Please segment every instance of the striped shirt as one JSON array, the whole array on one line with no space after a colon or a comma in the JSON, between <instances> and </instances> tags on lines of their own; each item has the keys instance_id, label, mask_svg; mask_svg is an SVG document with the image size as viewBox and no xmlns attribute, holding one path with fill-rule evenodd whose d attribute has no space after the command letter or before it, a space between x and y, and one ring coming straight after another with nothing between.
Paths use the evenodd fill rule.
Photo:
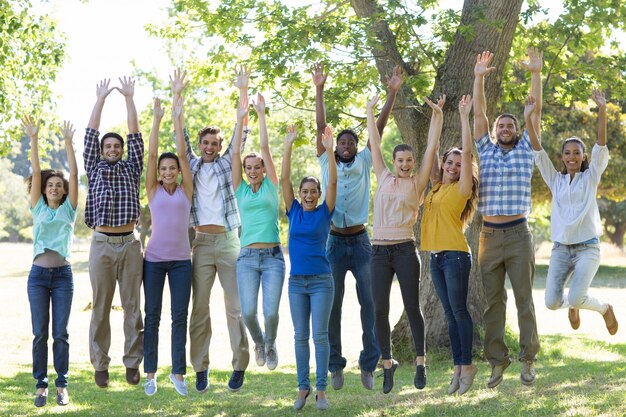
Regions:
<instances>
[{"instance_id":1,"label":"striped shirt","mask_svg":"<svg viewBox=\"0 0 626 417\"><path fill-rule=\"evenodd\" d=\"M224 226L226 231L231 231L240 227L240 219L232 179L232 156L231 152L232 140L234 136L234 131L233 136L227 149L222 156L217 156L214 162L214 171L217 176L219 183L219 188L224 208ZM186 153L189 161L194 182L194 186L191 211L190 216L190 227L200 226L197 209L198 205L197 176L203 164L202 158L197 156L191 147L188 131L185 128L184 133L186 145ZM241 148L243 152L248 133L250 130L244 127Z\"/></svg>"},{"instance_id":2,"label":"striped shirt","mask_svg":"<svg viewBox=\"0 0 626 417\"><path fill-rule=\"evenodd\" d=\"M84 150L83 155L84 165L88 180L88 191L85 212L85 222L92 230L99 226L118 227L138 220L140 212L139 199L139 191L141 174L143 169L144 145L140 132L127 134L127 160L121 159L112 165L101 157L99 138L99 131L87 127L84 142Z\"/></svg>"},{"instance_id":3,"label":"striped shirt","mask_svg":"<svg viewBox=\"0 0 626 417\"><path fill-rule=\"evenodd\" d=\"M488 133L479 139L476 144L480 160L480 172L479 201L478 208L483 216L509 216L521 214L528 215L531 210L531 181L534 165L534 154L527 131L524 132L520 140L511 150L504 149L492 141Z\"/></svg>"}]
</instances>

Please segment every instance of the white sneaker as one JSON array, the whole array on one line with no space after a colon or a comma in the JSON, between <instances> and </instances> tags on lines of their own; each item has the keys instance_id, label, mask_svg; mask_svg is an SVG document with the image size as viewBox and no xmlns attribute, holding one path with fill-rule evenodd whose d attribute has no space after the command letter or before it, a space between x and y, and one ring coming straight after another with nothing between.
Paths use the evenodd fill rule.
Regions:
<instances>
[{"instance_id":1,"label":"white sneaker","mask_svg":"<svg viewBox=\"0 0 626 417\"><path fill-rule=\"evenodd\" d=\"M178 394L182 396L187 396L188 393L187 388L186 381L183 376L183 381L179 381L174 374L170 374L170 381L173 383L174 387Z\"/></svg>"},{"instance_id":2,"label":"white sneaker","mask_svg":"<svg viewBox=\"0 0 626 417\"><path fill-rule=\"evenodd\" d=\"M264 366L266 362L266 356L265 345L263 344L255 344L255 349L254 347L255 355L255 359L257 366Z\"/></svg>"},{"instance_id":3,"label":"white sneaker","mask_svg":"<svg viewBox=\"0 0 626 417\"><path fill-rule=\"evenodd\" d=\"M265 353L267 366L269 370L275 370L278 364L278 356L275 344L271 344L270 346L269 344Z\"/></svg>"},{"instance_id":4,"label":"white sneaker","mask_svg":"<svg viewBox=\"0 0 626 417\"><path fill-rule=\"evenodd\" d=\"M153 396L157 391L157 385L156 376L152 379L146 379L146 381L144 384L144 388L145 394L149 396Z\"/></svg>"}]
</instances>

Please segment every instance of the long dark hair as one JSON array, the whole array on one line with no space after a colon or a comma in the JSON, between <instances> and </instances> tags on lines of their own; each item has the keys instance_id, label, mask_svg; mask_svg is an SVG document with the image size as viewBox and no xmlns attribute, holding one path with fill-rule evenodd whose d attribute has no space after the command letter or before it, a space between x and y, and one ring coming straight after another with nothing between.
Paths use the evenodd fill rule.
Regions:
<instances>
[{"instance_id":1,"label":"long dark hair","mask_svg":"<svg viewBox=\"0 0 626 417\"><path fill-rule=\"evenodd\" d=\"M478 187L479 183L477 171L477 167L472 154L472 188L470 196L461 214L461 221L464 230L472 219L477 208L478 192ZM462 156L462 149L456 147L452 147L445 152L442 159L442 163L440 169L440 178L443 178L443 167L448 157L452 154Z\"/></svg>"},{"instance_id":2,"label":"long dark hair","mask_svg":"<svg viewBox=\"0 0 626 417\"><path fill-rule=\"evenodd\" d=\"M53 177L57 177L61 179L63 183L64 190L64 194L61 199L60 204L64 203L67 197L69 190L69 181L65 179L62 171L58 170L47 169L41 171L41 194L43 198L46 205L48 205L48 201L45 192L48 180ZM32 186L32 175L26 179L28 193L30 194Z\"/></svg>"},{"instance_id":3,"label":"long dark hair","mask_svg":"<svg viewBox=\"0 0 626 417\"><path fill-rule=\"evenodd\" d=\"M586 153L586 146L584 142L579 138L574 136L565 140L562 144L561 151L561 155L563 155L565 144L574 142L581 146L583 153L583 160L581 165L580 172L583 172L589 168L589 164L588 159ZM563 174L567 174L567 168L563 162L563 168L561 172Z\"/></svg>"}]
</instances>

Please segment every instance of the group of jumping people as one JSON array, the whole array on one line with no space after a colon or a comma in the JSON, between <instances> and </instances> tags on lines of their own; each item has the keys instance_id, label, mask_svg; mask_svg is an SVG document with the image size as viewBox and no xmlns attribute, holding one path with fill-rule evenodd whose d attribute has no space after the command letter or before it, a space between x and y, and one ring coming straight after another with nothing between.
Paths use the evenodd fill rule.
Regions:
<instances>
[{"instance_id":1,"label":"group of jumping people","mask_svg":"<svg viewBox=\"0 0 626 417\"><path fill-rule=\"evenodd\" d=\"M497 116L490 135L484 88L493 55L488 50L476 56L473 93L459 97L460 145L438 155L446 95L426 102L432 113L425 150L419 169L413 149L405 143L394 147L391 171L383 159L380 140L403 80L398 66L387 79L387 98L377 118L378 95L366 103L368 143L358 151L359 136L352 130L341 130L336 136L326 122L324 92L327 75L322 64L313 65L312 78L316 93L317 154L323 178L302 177L296 192L291 179L292 148L298 134L295 125L287 126L279 178L269 145L264 97L260 94L249 104L249 68L236 68L233 83L240 93L233 136L224 153L222 130L214 126L200 130L195 154L184 121L185 72L178 70L170 77L176 152L159 153L159 127L165 112L158 98L154 102L145 185L153 230L144 251L136 237L144 148L134 101L134 80L123 77L115 88L106 79L97 84L95 105L86 129L83 159L88 180L85 223L94 230L89 255L89 274L93 292L89 350L97 387L109 386L110 310L117 284L124 312L124 362L128 384L138 384L143 359L146 395L157 393L159 327L166 275L171 294L171 381L178 394L186 396L187 330L190 337L189 353L198 393L209 389L210 297L216 274L223 288L233 367L227 389L237 392L243 384L250 356L246 327L252 339L256 365L274 369L278 366L277 336L280 303L286 268L279 236L279 185L289 223L289 302L293 325L298 389L294 409L302 409L311 393L309 340L312 332L315 350L316 408L327 409L328 371L332 388L342 389L347 360L342 355L341 322L346 273L350 270L355 279L363 336L359 364L362 386L374 389L374 372L382 358L383 393L392 392L397 364L392 352L389 317L390 294L393 277L397 277L415 348L415 388L426 387L424 319L420 307L420 259L413 230L423 203L420 249L430 253L431 278L446 315L454 368L447 394L463 394L471 388L478 369L472 362L474 325L467 306L472 253L463 232L478 208L483 218L478 257L486 297L484 354L492 369L487 387L496 388L512 360L504 340L506 300L505 275L509 276L519 315L521 384L532 385L535 379L534 361L540 348L532 295L535 268L532 238L527 219L531 209L531 178L535 162L552 193L551 237L554 242L544 298L549 309L566 308L573 329L580 325L579 308L600 312L611 335L618 327L612 306L587 294L599 264L601 225L595 194L609 158L606 143L606 100L601 92L593 91L592 98L598 107L598 138L589 160L584 143L578 138L565 139L562 146L563 169L557 171L541 145L542 53L531 47L524 65L531 75L531 91L523 109L526 128L521 134L518 121L511 113ZM69 121L62 128L70 170L69 182L58 170L41 170L38 154L38 123L27 115L21 125L31 140L32 175L28 181L33 219L34 259L27 286L33 326L33 376L37 380L35 406L45 406L48 394L47 349L50 303L52 307L52 331L57 405L67 405L69 360L68 325L73 293L73 278L69 258L78 199L78 171L72 143L74 128ZM124 95L129 133L125 139L112 131L99 139L99 122L106 98L114 90ZM242 155L248 135L248 113L251 104L258 115L260 152ZM378 181L374 199L372 239L367 232L371 167ZM470 118L474 109L474 139L480 164L473 162ZM141 315L140 296L143 282L145 318ZM260 292L264 325L257 315ZM569 280L571 284L567 296L563 289ZM189 227L196 229L191 243Z\"/></svg>"}]
</instances>

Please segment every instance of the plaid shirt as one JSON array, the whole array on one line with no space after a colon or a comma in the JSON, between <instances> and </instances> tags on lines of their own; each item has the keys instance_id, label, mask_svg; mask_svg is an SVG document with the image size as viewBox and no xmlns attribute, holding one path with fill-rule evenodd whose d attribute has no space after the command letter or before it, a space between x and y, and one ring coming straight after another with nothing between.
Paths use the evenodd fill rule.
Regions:
<instances>
[{"instance_id":1,"label":"plaid shirt","mask_svg":"<svg viewBox=\"0 0 626 417\"><path fill-rule=\"evenodd\" d=\"M482 215L491 216L508 216L521 214L528 215L531 210L531 181L534 165L534 154L527 131L524 131L521 139L512 149L506 150L493 143L488 133L478 140L476 144L480 160L480 172L479 201L478 208Z\"/></svg>"},{"instance_id":2,"label":"plaid shirt","mask_svg":"<svg viewBox=\"0 0 626 417\"><path fill-rule=\"evenodd\" d=\"M240 227L240 219L232 179L232 156L231 152L232 140L234 136L234 131L233 136L227 149L222 156L218 155L214 162L215 172L217 176L224 209L224 223L226 231L231 231ZM197 156L191 148L189 134L185 128L184 133L186 145L186 152L190 165L194 183L191 213L190 214L190 227L200 226L197 211L198 204L197 185L196 178L201 169L203 162L202 158ZM241 149L243 151L250 129L244 128Z\"/></svg>"},{"instance_id":3,"label":"plaid shirt","mask_svg":"<svg viewBox=\"0 0 626 417\"><path fill-rule=\"evenodd\" d=\"M127 134L127 150L128 158L111 164L101 158L99 138L99 131L87 127L85 135L83 156L85 169L88 179L88 191L85 212L85 224L94 230L97 226L106 226L115 227L124 225L138 220L140 211L139 202L139 193L140 179L143 168L144 146L141 133Z\"/></svg>"}]
</instances>

